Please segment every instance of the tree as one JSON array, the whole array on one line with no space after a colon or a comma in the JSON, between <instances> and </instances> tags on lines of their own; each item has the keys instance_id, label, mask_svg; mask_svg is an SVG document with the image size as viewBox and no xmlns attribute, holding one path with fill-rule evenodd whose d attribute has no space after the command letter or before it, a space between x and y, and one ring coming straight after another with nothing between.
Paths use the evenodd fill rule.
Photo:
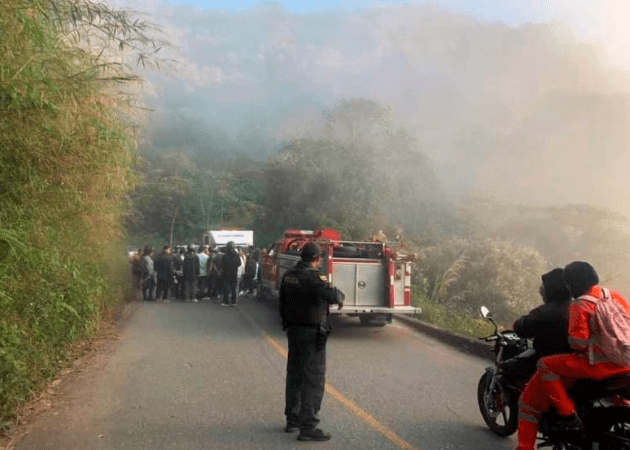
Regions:
<instances>
[{"instance_id":1,"label":"tree","mask_svg":"<svg viewBox=\"0 0 630 450\"><path fill-rule=\"evenodd\" d=\"M139 234L151 234L168 238L168 242L172 246L175 237L180 238L185 224L189 222L187 203L190 196L190 183L188 179L174 178L156 178L145 181L136 191L133 196L135 206L138 216ZM179 232L175 235L176 225Z\"/></svg>"},{"instance_id":2,"label":"tree","mask_svg":"<svg viewBox=\"0 0 630 450\"><path fill-rule=\"evenodd\" d=\"M153 154L153 158L145 160L143 184L131 195L134 211L131 223L132 233L138 240L161 241L197 241L205 230L227 227L241 227L252 228L259 213L260 191L259 180L259 172L249 170L235 171L226 167L220 168L216 163L212 169L196 162L191 157L189 151L180 149L169 149ZM239 159L237 166L244 166Z\"/></svg>"},{"instance_id":3,"label":"tree","mask_svg":"<svg viewBox=\"0 0 630 450\"><path fill-rule=\"evenodd\" d=\"M374 219L380 215L383 194L386 190L382 187L383 179L376 174L370 157L372 149L355 144L323 139L300 139L289 143L276 158L270 162L265 173L267 182L265 192L267 216L266 228L273 228L280 224L304 227L335 226L348 238L364 239L373 233Z\"/></svg>"},{"instance_id":4,"label":"tree","mask_svg":"<svg viewBox=\"0 0 630 450\"><path fill-rule=\"evenodd\" d=\"M371 144L373 140L379 136L391 132L392 127L391 118L392 114L391 107L383 105L376 100L363 98L353 98L339 100L333 109L324 111L323 115L325 122L325 130L329 138L349 142L359 142Z\"/></svg>"},{"instance_id":5,"label":"tree","mask_svg":"<svg viewBox=\"0 0 630 450\"><path fill-rule=\"evenodd\" d=\"M442 200L441 190L428 159L422 152L417 141L408 130L395 126L391 108L371 99L355 98L341 100L332 109L323 112L324 124L323 137L307 136L291 140L271 162L266 172L267 178L265 228L275 229L281 224L304 227L331 226L338 228L348 237L363 239L370 236L378 229L404 227L410 230L426 226L423 211L429 204L434 205Z\"/></svg>"}]
</instances>

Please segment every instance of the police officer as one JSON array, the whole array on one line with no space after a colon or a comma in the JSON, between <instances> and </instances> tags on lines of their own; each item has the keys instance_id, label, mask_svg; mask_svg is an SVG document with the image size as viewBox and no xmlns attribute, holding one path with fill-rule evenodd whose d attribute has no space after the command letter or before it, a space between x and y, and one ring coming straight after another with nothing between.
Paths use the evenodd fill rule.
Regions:
<instances>
[{"instance_id":1,"label":"police officer","mask_svg":"<svg viewBox=\"0 0 630 450\"><path fill-rule=\"evenodd\" d=\"M344 296L341 292L329 285L325 276L319 268L321 260L321 250L317 244L310 242L305 245L301 252L301 259L296 266L285 273L280 288L279 308L283 327L287 331L288 341L288 356L285 400L286 432L300 431L297 439L301 441L328 441L331 436L316 427L319 423L318 415L323 397L325 382L325 345L330 329L326 322L329 311L329 304L338 304L341 309Z\"/></svg>"}]
</instances>

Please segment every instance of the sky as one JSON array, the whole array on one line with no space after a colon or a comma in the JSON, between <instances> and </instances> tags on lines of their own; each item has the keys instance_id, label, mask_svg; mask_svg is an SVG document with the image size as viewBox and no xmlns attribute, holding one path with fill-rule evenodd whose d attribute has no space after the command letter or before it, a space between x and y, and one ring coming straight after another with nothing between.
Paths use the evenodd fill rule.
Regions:
<instances>
[{"instance_id":1,"label":"sky","mask_svg":"<svg viewBox=\"0 0 630 450\"><path fill-rule=\"evenodd\" d=\"M179 1L171 0L164 3L181 6L190 5L205 9L224 9L236 11L250 9L272 4L282 4L285 9L293 13L308 13L308 12L334 9L357 10L369 8L388 8L406 5L415 5L430 4L447 11L464 13L488 21L499 21L515 26L527 22L536 22L558 21L568 23L581 34L598 37L625 34L625 23L630 11L630 7L625 0L485 0L481 1L465 0L443 0L421 1L415 0L395 1L353 0L287 0L283 1L255 0L187 0Z\"/></svg>"},{"instance_id":2,"label":"sky","mask_svg":"<svg viewBox=\"0 0 630 450\"><path fill-rule=\"evenodd\" d=\"M606 205L630 217L630 198L625 187L630 166L629 99L630 87L630 28L624 23L630 12L626 2L609 0L513 0L386 3L345 0L334 2L236 2L197 0L198 4L142 0L106 0L115 6L124 6L144 13L143 17L156 23L176 48L163 54L176 60L176 70L167 75L149 74L148 101L153 110L147 135L148 146L154 150L187 149L197 158L210 160L233 150L261 158L277 150L283 141L315 133L324 112L343 99L357 97L373 99L391 107L400 124L413 133L422 152L432 160L447 189L455 193L479 190L517 201L555 201ZM599 182L589 173L596 167L608 176Z\"/></svg>"},{"instance_id":3,"label":"sky","mask_svg":"<svg viewBox=\"0 0 630 450\"><path fill-rule=\"evenodd\" d=\"M486 0L482 1L460 0L443 1L431 2L447 10L464 12L488 20L499 20L511 23L521 23L525 21L542 21L551 20L553 16L549 2L523 2L519 4L509 3L504 0ZM404 4L423 3L425 2L408 2L352 0L287 0L281 2L288 11L296 13L302 13L330 9L348 9L353 10L369 8L385 8ZM248 0L244 1L232 0L190 0L178 2L170 2L171 4L188 5L194 5L204 9L216 8L236 10L253 8L269 2L265 2Z\"/></svg>"}]
</instances>

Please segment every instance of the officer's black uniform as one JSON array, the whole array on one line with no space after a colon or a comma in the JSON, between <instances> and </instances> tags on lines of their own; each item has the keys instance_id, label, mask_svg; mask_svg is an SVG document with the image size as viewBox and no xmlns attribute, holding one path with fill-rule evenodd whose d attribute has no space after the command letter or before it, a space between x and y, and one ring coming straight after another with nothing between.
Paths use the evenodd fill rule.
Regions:
<instances>
[{"instance_id":1,"label":"officer's black uniform","mask_svg":"<svg viewBox=\"0 0 630 450\"><path fill-rule=\"evenodd\" d=\"M325 276L319 269L312 267L311 261L316 260L320 253L319 246L309 242L302 251L302 259L296 266L285 273L280 288L279 307L283 325L287 330L289 350L287 368L285 410L287 424L286 431L300 430L299 440L327 440L331 436L316 428L319 422L318 414L324 394L326 356L325 347L328 329L326 322L329 305L343 302L343 295L337 289L330 286Z\"/></svg>"}]
</instances>

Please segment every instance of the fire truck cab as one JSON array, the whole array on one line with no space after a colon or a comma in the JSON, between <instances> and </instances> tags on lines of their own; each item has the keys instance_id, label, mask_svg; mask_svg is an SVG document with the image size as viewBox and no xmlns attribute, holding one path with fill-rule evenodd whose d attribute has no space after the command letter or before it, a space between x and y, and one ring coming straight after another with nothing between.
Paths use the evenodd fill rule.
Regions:
<instances>
[{"instance_id":1,"label":"fire truck cab","mask_svg":"<svg viewBox=\"0 0 630 450\"><path fill-rule=\"evenodd\" d=\"M261 254L261 271L260 284L258 292L260 296L269 296L277 300L283 274L300 260L300 250L310 241L316 242L322 250L321 268L331 284L341 290L345 295L343 309L330 308L330 314L341 313L359 317L362 324L384 325L391 322L393 314L411 314L420 312L419 308L411 306L411 271L412 257L384 242L358 242L342 241L338 232L332 229L312 230L285 230L282 237Z\"/></svg>"}]
</instances>

